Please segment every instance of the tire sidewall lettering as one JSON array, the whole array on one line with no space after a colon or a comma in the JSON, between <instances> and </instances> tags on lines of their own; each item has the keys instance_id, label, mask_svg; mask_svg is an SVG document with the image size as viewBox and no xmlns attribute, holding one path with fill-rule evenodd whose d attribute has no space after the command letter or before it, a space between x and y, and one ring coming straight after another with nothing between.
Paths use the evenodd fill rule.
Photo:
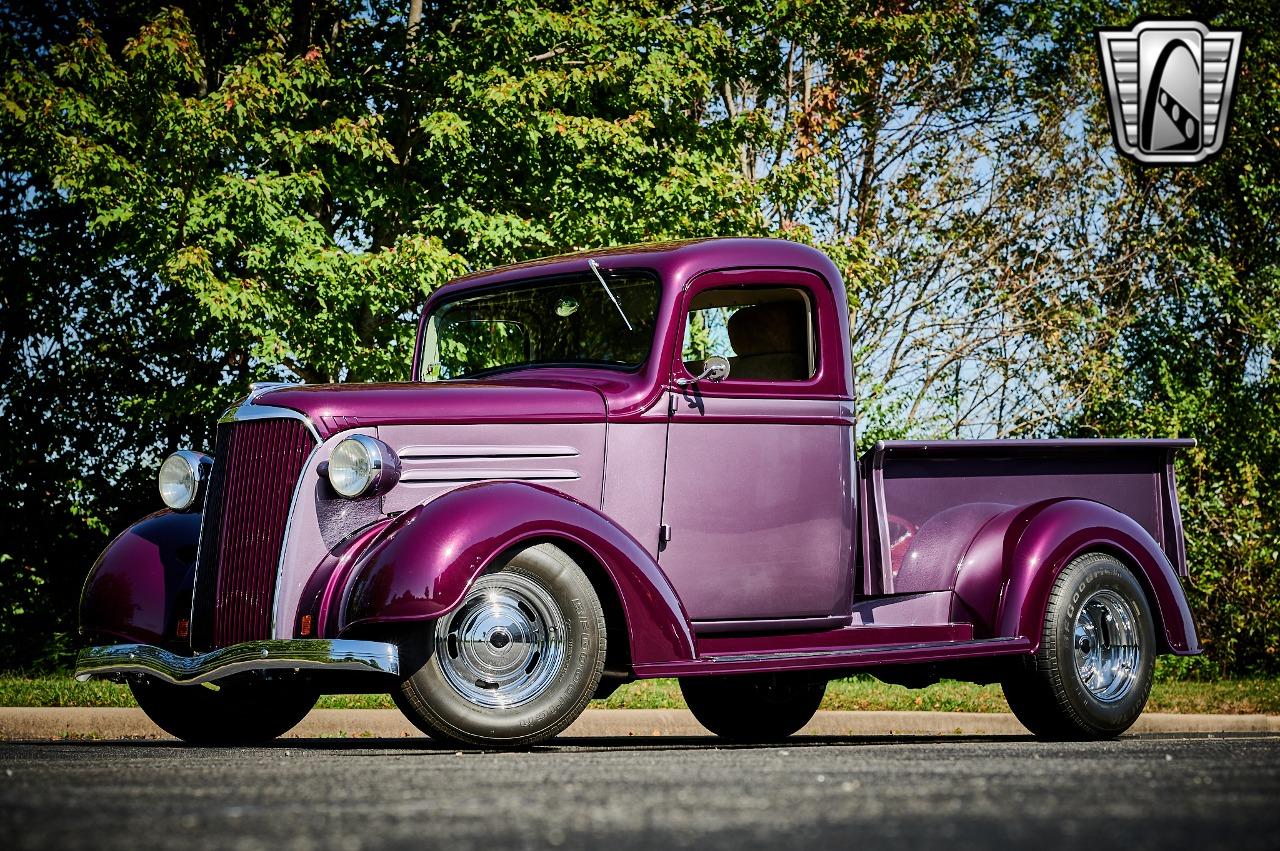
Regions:
<instances>
[{"instance_id":1,"label":"tire sidewall lettering","mask_svg":"<svg viewBox=\"0 0 1280 851\"><path fill-rule=\"evenodd\" d=\"M1070 583L1066 603L1059 611L1052 633L1055 640L1053 650L1066 698L1074 710L1084 721L1102 730L1125 730L1141 712L1149 691L1155 650L1151 614L1145 596L1136 578L1119 566L1111 556L1104 556L1095 560L1078 564L1073 562L1059 581ZM1131 606L1138 621L1139 639L1141 643L1140 680L1130 692L1114 703L1103 702L1090 692L1081 680L1076 667L1074 641L1075 623L1083 605L1097 592L1104 589L1116 592Z\"/></svg>"}]
</instances>

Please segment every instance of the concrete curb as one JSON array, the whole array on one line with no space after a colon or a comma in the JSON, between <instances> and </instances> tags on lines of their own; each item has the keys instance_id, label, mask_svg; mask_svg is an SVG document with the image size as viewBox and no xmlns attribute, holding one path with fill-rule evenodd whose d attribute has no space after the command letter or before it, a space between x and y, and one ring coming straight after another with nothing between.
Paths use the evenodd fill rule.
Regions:
<instances>
[{"instance_id":1,"label":"concrete curb","mask_svg":"<svg viewBox=\"0 0 1280 851\"><path fill-rule=\"evenodd\" d=\"M886 712L821 711L799 735L824 736L942 735L1025 736L1028 731L1009 713ZM0 740L101 739L159 739L170 738L135 708L0 708ZM595 709L587 710L563 735L569 737L606 737L709 736L687 710ZM286 736L292 738L346 737L398 738L422 736L397 710L358 710L316 709ZM1254 715L1188 715L1145 713L1129 732L1136 733L1213 733L1280 732L1280 716Z\"/></svg>"}]
</instances>

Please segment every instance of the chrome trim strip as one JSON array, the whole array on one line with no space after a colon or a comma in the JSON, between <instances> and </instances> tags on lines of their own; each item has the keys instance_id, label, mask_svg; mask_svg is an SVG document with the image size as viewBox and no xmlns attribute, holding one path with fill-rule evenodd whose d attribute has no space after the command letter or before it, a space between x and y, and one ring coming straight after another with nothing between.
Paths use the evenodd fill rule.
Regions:
<instances>
[{"instance_id":1,"label":"chrome trim strip","mask_svg":"<svg viewBox=\"0 0 1280 851\"><path fill-rule=\"evenodd\" d=\"M792 631L817 631L840 628L849 626L852 620L851 615L842 615L815 617L735 620L730 619L714 620L694 620L689 622L695 634L752 633Z\"/></svg>"},{"instance_id":2,"label":"chrome trim strip","mask_svg":"<svg viewBox=\"0 0 1280 851\"><path fill-rule=\"evenodd\" d=\"M277 571L271 609L270 631L271 637L276 638L276 632L282 581L284 574L286 556L292 536L295 514L298 502L304 488L304 483L309 480L308 473L316 456L325 444L319 440L307 456L293 490L287 515L284 533L277 561Z\"/></svg>"},{"instance_id":3,"label":"chrome trim strip","mask_svg":"<svg viewBox=\"0 0 1280 851\"><path fill-rule=\"evenodd\" d=\"M1004 646L1021 646L1026 640L1019 637L1002 637L989 639L922 642L905 644L875 645L807 651L773 652L711 655L703 658L705 662L716 663L771 661L798 659L816 659L830 657L854 657L879 654L888 652L901 653L920 650L937 649L977 648L998 650Z\"/></svg>"},{"instance_id":4,"label":"chrome trim strip","mask_svg":"<svg viewBox=\"0 0 1280 851\"><path fill-rule=\"evenodd\" d=\"M272 390L285 387L298 387L303 385L299 383L280 381L259 381L257 382L251 382L249 393L245 400L246 403L251 402L263 394Z\"/></svg>"},{"instance_id":5,"label":"chrome trim strip","mask_svg":"<svg viewBox=\"0 0 1280 851\"><path fill-rule=\"evenodd\" d=\"M399 675L398 647L384 642L349 640L305 639L301 640L271 640L246 642L195 656L181 656L153 645L129 644L86 648L78 655L75 676L78 681L115 674L133 673L149 675L174 684L191 685L214 681L237 673L277 669L337 670Z\"/></svg>"},{"instance_id":6,"label":"chrome trim strip","mask_svg":"<svg viewBox=\"0 0 1280 851\"><path fill-rule=\"evenodd\" d=\"M457 459L466 458L529 457L575 457L580 454L575 447L569 446L539 445L408 445L396 451L401 460L429 460L443 458Z\"/></svg>"},{"instance_id":7,"label":"chrome trim strip","mask_svg":"<svg viewBox=\"0 0 1280 851\"><path fill-rule=\"evenodd\" d=\"M256 398L256 394L252 394L237 406L233 406L226 411L219 420L218 424L251 420L281 418L289 418L301 421L307 428L311 435L318 443L322 442L319 431L308 417L295 410L274 406L253 404L252 399Z\"/></svg>"},{"instance_id":8,"label":"chrome trim strip","mask_svg":"<svg viewBox=\"0 0 1280 851\"><path fill-rule=\"evenodd\" d=\"M467 482L497 480L538 481L554 481L575 480L580 477L577 471L565 469L525 470L503 469L424 469L420 468L401 472L400 484L437 484L453 482Z\"/></svg>"},{"instance_id":9,"label":"chrome trim strip","mask_svg":"<svg viewBox=\"0 0 1280 851\"><path fill-rule=\"evenodd\" d=\"M199 577L202 551L206 544L205 540L206 524L205 514L208 507L206 499L201 501L200 510L201 518L197 541L196 559L192 571L192 587L191 602L188 608L188 625L196 622L196 609L197 595L196 590L199 586ZM189 631L187 640L190 647L193 639ZM210 472L210 479L213 474L212 466Z\"/></svg>"}]
</instances>

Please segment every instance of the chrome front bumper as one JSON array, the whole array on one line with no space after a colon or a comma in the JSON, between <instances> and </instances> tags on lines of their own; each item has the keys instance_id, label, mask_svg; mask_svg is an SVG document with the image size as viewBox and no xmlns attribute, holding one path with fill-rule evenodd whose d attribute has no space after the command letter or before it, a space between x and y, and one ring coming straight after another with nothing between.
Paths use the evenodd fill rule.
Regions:
<instances>
[{"instance_id":1,"label":"chrome front bumper","mask_svg":"<svg viewBox=\"0 0 1280 851\"><path fill-rule=\"evenodd\" d=\"M78 681L118 674L146 674L175 684L190 685L208 682L239 673L274 669L352 671L399 675L398 649L396 645L382 642L350 640L299 639L295 640L267 640L242 643L195 656L182 656L148 644L126 644L85 648L78 656L75 675Z\"/></svg>"}]
</instances>

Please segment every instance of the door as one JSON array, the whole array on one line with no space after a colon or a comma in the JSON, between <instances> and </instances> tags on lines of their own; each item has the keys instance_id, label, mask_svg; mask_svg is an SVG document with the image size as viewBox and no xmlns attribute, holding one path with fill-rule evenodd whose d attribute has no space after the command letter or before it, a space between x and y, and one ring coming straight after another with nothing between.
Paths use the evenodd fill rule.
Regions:
<instances>
[{"instance_id":1,"label":"door","mask_svg":"<svg viewBox=\"0 0 1280 851\"><path fill-rule=\"evenodd\" d=\"M853 487L852 402L833 389L844 385L832 380L831 369L844 369L842 347L825 339L838 324L824 319L824 311L835 311L835 299L820 276L791 270L718 272L698 277L683 295L684 345L673 365L663 516L668 535L658 559L694 622L826 617L848 613L852 594ZM722 355L730 361L730 373L722 382L690 381L707 355Z\"/></svg>"}]
</instances>

